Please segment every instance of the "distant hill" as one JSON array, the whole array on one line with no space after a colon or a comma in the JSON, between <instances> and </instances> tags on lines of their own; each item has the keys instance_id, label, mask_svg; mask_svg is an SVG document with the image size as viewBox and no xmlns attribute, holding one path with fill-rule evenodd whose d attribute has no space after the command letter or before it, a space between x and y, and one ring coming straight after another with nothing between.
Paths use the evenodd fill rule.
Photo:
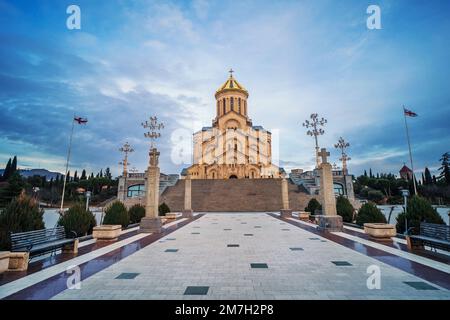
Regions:
<instances>
[{"instance_id":1,"label":"distant hill","mask_svg":"<svg viewBox=\"0 0 450 320\"><path fill-rule=\"evenodd\" d=\"M38 176L45 176L47 180L56 179L57 176L61 176L62 174L58 172L53 172L46 169L18 169L19 173L24 177L29 177L37 175ZM0 169L0 174L3 175L4 169Z\"/></svg>"}]
</instances>

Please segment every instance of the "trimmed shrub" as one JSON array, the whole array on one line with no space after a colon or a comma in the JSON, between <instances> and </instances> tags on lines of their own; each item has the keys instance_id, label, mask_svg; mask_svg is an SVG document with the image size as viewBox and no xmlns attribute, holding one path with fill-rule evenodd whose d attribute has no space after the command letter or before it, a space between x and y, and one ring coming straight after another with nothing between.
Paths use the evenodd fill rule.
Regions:
<instances>
[{"instance_id":1,"label":"trimmed shrub","mask_svg":"<svg viewBox=\"0 0 450 320\"><path fill-rule=\"evenodd\" d=\"M312 198L308 203L307 207L305 209L306 212L311 212L309 213L314 214L316 209L320 210L322 209L322 208L321 204L316 200L318 199Z\"/></svg>"},{"instance_id":2,"label":"trimmed shrub","mask_svg":"<svg viewBox=\"0 0 450 320\"><path fill-rule=\"evenodd\" d=\"M129 209L130 223L139 223L144 216L145 216L145 209L142 205L138 204L135 204Z\"/></svg>"},{"instance_id":3,"label":"trimmed shrub","mask_svg":"<svg viewBox=\"0 0 450 320\"><path fill-rule=\"evenodd\" d=\"M72 231L76 232L78 237L87 235L88 234L92 234L92 229L96 226L96 222L95 217L90 211L86 211L85 205L81 203L78 203L69 208L69 209L64 215L60 217L58 221L58 225L64 227L67 237L71 237L75 236L70 232Z\"/></svg>"},{"instance_id":4,"label":"trimmed shrub","mask_svg":"<svg viewBox=\"0 0 450 320\"><path fill-rule=\"evenodd\" d=\"M420 234L420 222L423 222L439 224L446 224L436 210L431 205L426 199L416 195L415 195L409 199L407 205L407 210L406 214L403 212L397 216L397 224L396 226L399 233L405 233L405 216L406 216L408 228L412 227L414 229L410 232L413 234Z\"/></svg>"},{"instance_id":5,"label":"trimmed shrub","mask_svg":"<svg viewBox=\"0 0 450 320\"><path fill-rule=\"evenodd\" d=\"M378 209L374 203L369 202L369 203L364 204L359 210L356 219L356 223L361 226L363 226L365 222L366 223L386 223L386 219L382 212Z\"/></svg>"},{"instance_id":6,"label":"trimmed shrub","mask_svg":"<svg viewBox=\"0 0 450 320\"><path fill-rule=\"evenodd\" d=\"M159 216L165 216L167 212L168 213L170 212L170 208L168 206L164 201L160 206L159 204Z\"/></svg>"},{"instance_id":7,"label":"trimmed shrub","mask_svg":"<svg viewBox=\"0 0 450 320\"><path fill-rule=\"evenodd\" d=\"M341 216L342 216L344 222L349 222L349 223L353 222L353 217L354 209L350 202L347 198L343 196L339 196L336 201L336 206L337 214Z\"/></svg>"},{"instance_id":8,"label":"trimmed shrub","mask_svg":"<svg viewBox=\"0 0 450 320\"><path fill-rule=\"evenodd\" d=\"M382 201L385 197L383 193L381 191L377 190L371 190L368 192L367 199L371 201L377 202L377 203Z\"/></svg>"},{"instance_id":9,"label":"trimmed shrub","mask_svg":"<svg viewBox=\"0 0 450 320\"><path fill-rule=\"evenodd\" d=\"M126 228L128 225L130 220L129 217L127 210L123 203L119 201L115 201L106 209L103 224L108 225L122 225L122 228Z\"/></svg>"},{"instance_id":10,"label":"trimmed shrub","mask_svg":"<svg viewBox=\"0 0 450 320\"><path fill-rule=\"evenodd\" d=\"M15 233L44 229L45 227L43 219L44 210L39 208L38 204L34 199L24 195L20 195L20 196L12 200L0 214L0 250L10 250L10 238L9 233L11 232Z\"/></svg>"}]
</instances>

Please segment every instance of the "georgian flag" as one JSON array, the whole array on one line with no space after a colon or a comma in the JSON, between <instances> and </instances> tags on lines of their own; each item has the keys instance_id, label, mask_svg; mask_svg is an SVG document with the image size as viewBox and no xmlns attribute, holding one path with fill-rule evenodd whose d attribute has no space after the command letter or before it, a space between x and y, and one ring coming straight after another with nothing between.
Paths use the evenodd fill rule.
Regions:
<instances>
[{"instance_id":1,"label":"georgian flag","mask_svg":"<svg viewBox=\"0 0 450 320\"><path fill-rule=\"evenodd\" d=\"M403 106L404 111L404 115L406 116L413 117L417 117L418 115L418 114L412 111L407 109L404 107Z\"/></svg>"},{"instance_id":2,"label":"georgian flag","mask_svg":"<svg viewBox=\"0 0 450 320\"><path fill-rule=\"evenodd\" d=\"M74 117L74 121L75 121L79 124L86 124L88 122L87 118L78 117Z\"/></svg>"}]
</instances>

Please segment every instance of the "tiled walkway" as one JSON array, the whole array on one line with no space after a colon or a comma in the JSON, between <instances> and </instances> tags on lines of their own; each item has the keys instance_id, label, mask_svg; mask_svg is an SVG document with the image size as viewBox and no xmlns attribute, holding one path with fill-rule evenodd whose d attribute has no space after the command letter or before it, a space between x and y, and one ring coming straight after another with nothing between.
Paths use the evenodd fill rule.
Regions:
<instances>
[{"instance_id":1,"label":"tiled walkway","mask_svg":"<svg viewBox=\"0 0 450 320\"><path fill-rule=\"evenodd\" d=\"M261 213L209 213L164 237L121 259L84 280L79 290L65 290L52 298L57 299L446 299L450 299L450 292L445 288L450 282L450 274L426 265L428 272L439 272L441 286L396 266L391 260L400 259L411 261L388 252L383 260L369 255L374 252L379 255L384 247L357 250L366 245L338 234L325 237L300 227L293 222L281 220L277 217ZM381 289L368 289L367 280L369 276L366 269L371 266L378 266L381 271ZM410 262L416 267L419 262ZM342 239L341 243L333 239ZM449 275L447 279L441 275Z\"/></svg>"}]
</instances>

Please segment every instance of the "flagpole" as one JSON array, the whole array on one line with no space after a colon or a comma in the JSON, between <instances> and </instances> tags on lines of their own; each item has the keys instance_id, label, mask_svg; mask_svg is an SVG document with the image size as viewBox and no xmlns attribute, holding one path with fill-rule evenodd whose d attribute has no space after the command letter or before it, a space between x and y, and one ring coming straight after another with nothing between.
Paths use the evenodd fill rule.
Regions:
<instances>
[{"instance_id":1,"label":"flagpole","mask_svg":"<svg viewBox=\"0 0 450 320\"><path fill-rule=\"evenodd\" d=\"M69 143L69 145L66 163L64 179L63 184L62 196L61 200L60 213L62 216L63 212L64 198L65 194L65 190L67 178L69 163L71 152L72 139L73 135L75 120L75 114L72 120L72 125Z\"/></svg>"},{"instance_id":2,"label":"flagpole","mask_svg":"<svg viewBox=\"0 0 450 320\"><path fill-rule=\"evenodd\" d=\"M417 189L415 176L414 171L413 161L411 149L410 138L409 133L409 129L407 123L406 115L405 111L405 107L403 106L405 126L406 130L407 139L409 152L410 162L411 166L413 183L414 188L414 192L417 196Z\"/></svg>"}]
</instances>

